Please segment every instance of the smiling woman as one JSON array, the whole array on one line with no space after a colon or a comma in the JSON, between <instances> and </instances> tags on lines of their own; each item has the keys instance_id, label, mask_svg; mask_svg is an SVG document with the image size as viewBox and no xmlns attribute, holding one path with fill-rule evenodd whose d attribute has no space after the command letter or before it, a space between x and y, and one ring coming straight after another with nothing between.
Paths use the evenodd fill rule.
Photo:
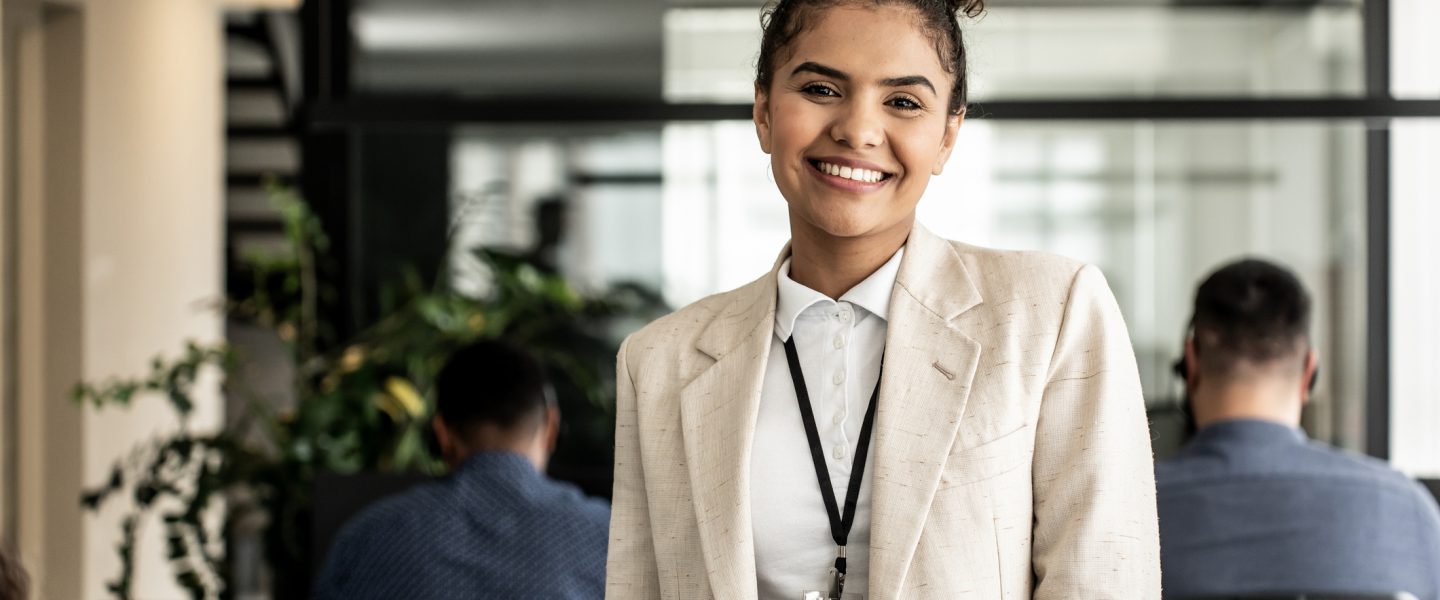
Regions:
<instances>
[{"instance_id":1,"label":"smiling woman","mask_svg":"<svg viewBox=\"0 0 1440 600\"><path fill-rule=\"evenodd\" d=\"M811 28L794 39L782 55L768 57L778 64L770 84L758 83L754 116L762 150L771 156L777 186L789 204L793 245L838 245L867 252L860 254L797 251L790 277L831 297L837 298L890 258L910 232L916 206L932 174L939 175L954 145L964 113L950 108L954 68L941 63L934 41L917 30L917 11L855 4L836 6L819 15L795 15L811 22ZM854 170L882 173L878 181L856 180ZM812 264L808 261L831 259L833 264Z\"/></svg>"},{"instance_id":2,"label":"smiling woman","mask_svg":"<svg viewBox=\"0 0 1440 600\"><path fill-rule=\"evenodd\" d=\"M625 341L617 369L616 474L607 591L610 598L957 598L1159 598L1158 542L1149 438L1134 357L1115 300L1097 268L1052 255L994 250L943 240L915 222L916 207L932 176L940 175L960 133L965 107L965 51L956 13L974 16L983 8L980 0L782 0L767 11L755 88L754 125L788 210L791 239L770 273L739 289L701 300L651 324Z\"/></svg>"}]
</instances>

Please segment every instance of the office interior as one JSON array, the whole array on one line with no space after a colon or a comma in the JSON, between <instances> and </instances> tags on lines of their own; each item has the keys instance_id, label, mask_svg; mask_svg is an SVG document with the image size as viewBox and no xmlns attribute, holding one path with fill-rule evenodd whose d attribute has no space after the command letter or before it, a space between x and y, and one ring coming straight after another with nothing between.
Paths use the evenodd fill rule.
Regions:
<instances>
[{"instance_id":1,"label":"office interior","mask_svg":"<svg viewBox=\"0 0 1440 600\"><path fill-rule=\"evenodd\" d=\"M437 473L420 449L428 369L376 352L438 352L425 331L470 338L499 331L499 319L535 319L534 336L574 363L559 385L568 420L551 474L608 496L614 350L624 335L666 312L765 273L788 238L786 212L750 123L761 0L5 0L1 6L0 313L0 538L33 575L37 598L106 598L121 580L140 599L218 594L221 580L235 598L297 598L338 523L332 512L257 499L225 487L201 511L182 511L187 489L149 504L128 485L142 480L159 441L198 440L199 454L174 454L191 471L231 459L216 439L256 445L256 463L271 468L282 453L304 489L286 491L347 515L383 489ZM1312 336L1324 366L1302 424L1312 438L1383 460L1437 489L1440 468L1440 192L1440 39L1440 5L1430 0L994 0L983 18L967 23L973 98L946 174L931 181L918 218L940 236L986 246L1056 252L1100 266L1119 302L1135 349L1157 458L1183 443L1179 382L1170 367L1180 354L1194 287L1209 270L1243 255L1272 259L1295 269L1316 300ZM305 405L323 401L365 412L351 422ZM272 421L289 433L280 443L265 436ZM225 505L261 507L240 516Z\"/></svg>"}]
</instances>

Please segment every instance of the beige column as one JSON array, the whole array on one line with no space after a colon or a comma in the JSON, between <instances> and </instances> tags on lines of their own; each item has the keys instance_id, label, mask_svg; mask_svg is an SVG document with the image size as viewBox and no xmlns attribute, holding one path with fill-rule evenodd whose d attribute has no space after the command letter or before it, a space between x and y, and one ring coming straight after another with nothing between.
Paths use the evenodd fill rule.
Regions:
<instances>
[{"instance_id":1,"label":"beige column","mask_svg":"<svg viewBox=\"0 0 1440 600\"><path fill-rule=\"evenodd\" d=\"M20 427L18 515L22 552L39 585L39 598L64 600L108 597L104 586L120 569L115 549L129 498L118 498L98 515L79 512L78 489L103 481L114 461L157 432L175 427L174 416L161 398L141 398L131 410L78 410L68 396L75 381L141 374L155 355L176 356L189 339L212 342L222 338L222 319L210 308L223 294L222 27L217 5L210 0L92 0L46 11L45 22L28 34L27 84L21 86L22 118L19 220L19 415ZM181 598L166 560L160 523L156 518L142 523L134 595L140 598ZM218 425L223 411L217 394L203 400L191 424L202 428Z\"/></svg>"},{"instance_id":2,"label":"beige column","mask_svg":"<svg viewBox=\"0 0 1440 600\"><path fill-rule=\"evenodd\" d=\"M120 373L142 373L150 357L162 352L175 356L188 338L215 342L223 337L223 320L212 307L223 297L223 76L222 27L217 6L208 0L95 0L86 3L83 204L83 372L91 381ZM156 430L173 426L173 413L161 399L153 399L126 412L84 413L84 481L102 481L114 460ZM123 506L114 505L86 522L83 553L85 598L101 595L105 581L120 567L114 548ZM149 522L137 553L136 598L182 597L173 585L158 519ZM192 425L217 425L224 411L218 395L200 405Z\"/></svg>"},{"instance_id":3,"label":"beige column","mask_svg":"<svg viewBox=\"0 0 1440 600\"><path fill-rule=\"evenodd\" d=\"M82 571L78 560L84 523L77 503L64 501L80 493L82 476L80 411L66 402L66 385L81 377L79 356L81 335L79 214L83 200L75 170L80 166L82 80L80 44L83 32L77 10L57 10L43 16L37 2L25 7L17 42L17 131L16 266L17 335L18 499L17 513L20 561L30 570L36 598L81 598Z\"/></svg>"},{"instance_id":4,"label":"beige column","mask_svg":"<svg viewBox=\"0 0 1440 600\"><path fill-rule=\"evenodd\" d=\"M9 229L14 226L13 197L10 187L14 180L12 164L13 101L9 94L12 87L14 52L11 48L14 38L11 34L10 13L7 5L10 0L0 0L0 548L9 551L16 545L15 495L16 489L13 462L15 455L15 399L10 387L14 380L11 345L13 332L8 319L14 304L12 297L14 290L11 280L12 272L7 260L15 255L12 250L13 238Z\"/></svg>"},{"instance_id":5,"label":"beige column","mask_svg":"<svg viewBox=\"0 0 1440 600\"><path fill-rule=\"evenodd\" d=\"M8 551L15 543L14 494L16 488L11 460L14 456L14 398L8 387L14 380L9 340L12 334L7 317L13 306L11 295L14 288L10 283L11 270L6 261L14 254L10 249L12 238L7 229L13 225L12 206L13 195L8 191L13 178L10 161L13 154L11 141L12 123L12 101L9 95L14 52L9 47L12 41L6 0L0 0L0 547Z\"/></svg>"}]
</instances>

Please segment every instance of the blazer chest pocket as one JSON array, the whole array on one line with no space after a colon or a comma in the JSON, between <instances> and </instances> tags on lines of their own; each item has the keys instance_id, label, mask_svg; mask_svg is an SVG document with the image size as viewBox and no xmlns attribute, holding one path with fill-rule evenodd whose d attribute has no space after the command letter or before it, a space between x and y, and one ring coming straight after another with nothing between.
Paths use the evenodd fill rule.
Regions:
<instances>
[{"instance_id":1,"label":"blazer chest pocket","mask_svg":"<svg viewBox=\"0 0 1440 600\"><path fill-rule=\"evenodd\" d=\"M940 488L956 487L987 480L1014 470L1030 462L1033 452L1033 437L1031 430L1024 421L1020 421L998 436L971 447L957 448L950 453L940 481Z\"/></svg>"}]
</instances>

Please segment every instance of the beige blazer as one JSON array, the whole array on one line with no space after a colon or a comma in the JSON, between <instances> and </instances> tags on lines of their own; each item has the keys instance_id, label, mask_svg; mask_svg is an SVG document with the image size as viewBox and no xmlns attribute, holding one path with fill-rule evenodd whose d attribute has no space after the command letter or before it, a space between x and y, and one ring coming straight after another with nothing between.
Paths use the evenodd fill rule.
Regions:
<instances>
[{"instance_id":1,"label":"beige blazer","mask_svg":"<svg viewBox=\"0 0 1440 600\"><path fill-rule=\"evenodd\" d=\"M1151 447L1136 365L1122 316L1099 269L1052 255L986 249L943 240L917 224L909 238L892 297L874 435L869 600L930 598L1145 599L1160 598L1158 539ZM652 323L626 340L619 353L615 482L606 594L608 599L754 599L757 595L749 491L752 438L778 298L774 270L744 287L704 299Z\"/></svg>"}]
</instances>

